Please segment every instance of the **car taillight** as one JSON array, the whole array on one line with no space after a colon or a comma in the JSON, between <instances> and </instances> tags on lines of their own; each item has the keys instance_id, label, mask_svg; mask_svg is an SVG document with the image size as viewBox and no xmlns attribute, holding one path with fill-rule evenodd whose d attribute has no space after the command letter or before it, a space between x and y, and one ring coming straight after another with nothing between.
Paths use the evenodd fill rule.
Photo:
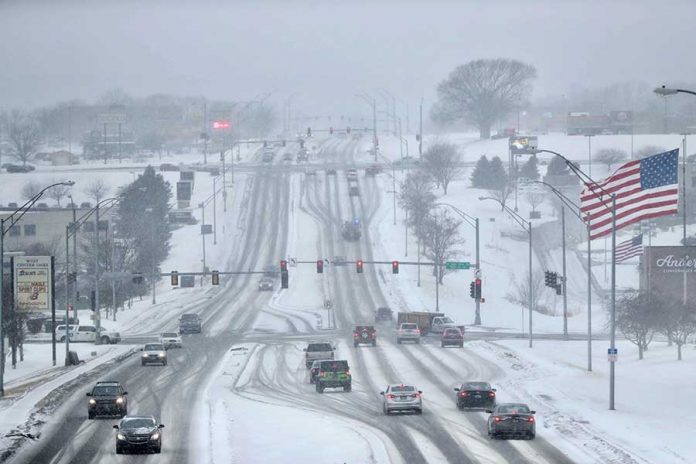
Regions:
<instances>
[{"instance_id":1,"label":"car taillight","mask_svg":"<svg viewBox=\"0 0 696 464\"><path fill-rule=\"evenodd\" d=\"M344 373L348 376L352 375L351 374L349 370Z\"/></svg>"},{"instance_id":2,"label":"car taillight","mask_svg":"<svg viewBox=\"0 0 696 464\"><path fill-rule=\"evenodd\" d=\"M353 337L357 337L358 335L357 331L356 333L355 331L353 334Z\"/></svg>"},{"instance_id":3,"label":"car taillight","mask_svg":"<svg viewBox=\"0 0 696 464\"><path fill-rule=\"evenodd\" d=\"M390 399L394 399L395 397L395 395L393 394L387 394L387 398Z\"/></svg>"},{"instance_id":4,"label":"car taillight","mask_svg":"<svg viewBox=\"0 0 696 464\"><path fill-rule=\"evenodd\" d=\"M490 392L489 391L488 396L492 398L496 396L495 392Z\"/></svg>"},{"instance_id":5,"label":"car taillight","mask_svg":"<svg viewBox=\"0 0 696 464\"><path fill-rule=\"evenodd\" d=\"M499 416L495 416L494 418L495 422L499 422L503 419Z\"/></svg>"},{"instance_id":6,"label":"car taillight","mask_svg":"<svg viewBox=\"0 0 696 464\"><path fill-rule=\"evenodd\" d=\"M460 391L459 395L462 397L466 397L468 395L467 392L464 391Z\"/></svg>"},{"instance_id":7,"label":"car taillight","mask_svg":"<svg viewBox=\"0 0 696 464\"><path fill-rule=\"evenodd\" d=\"M421 397L420 393L414 393L416 394L412 395L412 397L417 399L421 398Z\"/></svg>"},{"instance_id":8,"label":"car taillight","mask_svg":"<svg viewBox=\"0 0 696 464\"><path fill-rule=\"evenodd\" d=\"M533 416L532 416L528 418L528 422L532 423L536 421L535 420Z\"/></svg>"}]
</instances>

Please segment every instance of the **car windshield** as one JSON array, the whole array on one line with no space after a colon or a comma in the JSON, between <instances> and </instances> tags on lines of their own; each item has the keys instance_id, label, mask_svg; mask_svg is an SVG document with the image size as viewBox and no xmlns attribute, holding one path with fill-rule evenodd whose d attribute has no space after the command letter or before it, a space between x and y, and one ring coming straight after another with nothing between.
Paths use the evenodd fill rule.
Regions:
<instances>
[{"instance_id":1,"label":"car windshield","mask_svg":"<svg viewBox=\"0 0 696 464\"><path fill-rule=\"evenodd\" d=\"M132 418L121 421L120 428L123 429L147 428L151 428L156 425L156 421L152 418Z\"/></svg>"},{"instance_id":2,"label":"car windshield","mask_svg":"<svg viewBox=\"0 0 696 464\"><path fill-rule=\"evenodd\" d=\"M326 352L333 351L333 349L331 345L327 343L320 343L318 344L310 344L307 349L308 352Z\"/></svg>"},{"instance_id":3,"label":"car windshield","mask_svg":"<svg viewBox=\"0 0 696 464\"><path fill-rule=\"evenodd\" d=\"M412 393L416 391L416 389L414 386L406 385L399 385L397 386L392 386L390 390L393 393Z\"/></svg>"},{"instance_id":4,"label":"car windshield","mask_svg":"<svg viewBox=\"0 0 696 464\"><path fill-rule=\"evenodd\" d=\"M489 383L483 382L469 382L464 384L461 388L464 390L481 391L486 391L491 389L491 387Z\"/></svg>"},{"instance_id":5,"label":"car windshield","mask_svg":"<svg viewBox=\"0 0 696 464\"><path fill-rule=\"evenodd\" d=\"M451 319L452 318L447 317L443 317L442 320L443 324L444 323L450 324L455 322Z\"/></svg>"},{"instance_id":6,"label":"car windshield","mask_svg":"<svg viewBox=\"0 0 696 464\"><path fill-rule=\"evenodd\" d=\"M497 407L499 413L506 414L527 414L531 412L527 405L521 404L504 404Z\"/></svg>"},{"instance_id":7,"label":"car windshield","mask_svg":"<svg viewBox=\"0 0 696 464\"><path fill-rule=\"evenodd\" d=\"M374 327L372 326L357 326L355 330L359 332L364 331L370 331L374 330Z\"/></svg>"},{"instance_id":8,"label":"car windshield","mask_svg":"<svg viewBox=\"0 0 696 464\"><path fill-rule=\"evenodd\" d=\"M178 337L178 334L173 332L167 332L161 334L161 337L166 338L174 338Z\"/></svg>"},{"instance_id":9,"label":"car windshield","mask_svg":"<svg viewBox=\"0 0 696 464\"><path fill-rule=\"evenodd\" d=\"M405 330L413 330L418 328L417 324L407 323L405 323L401 325L401 328Z\"/></svg>"},{"instance_id":10,"label":"car windshield","mask_svg":"<svg viewBox=\"0 0 696 464\"><path fill-rule=\"evenodd\" d=\"M119 387L115 386L95 386L92 392L92 395L97 396L114 396L119 395L120 391Z\"/></svg>"},{"instance_id":11,"label":"car windshield","mask_svg":"<svg viewBox=\"0 0 696 464\"><path fill-rule=\"evenodd\" d=\"M184 321L197 321L198 319L198 315L194 314L185 314L181 316L181 320Z\"/></svg>"},{"instance_id":12,"label":"car windshield","mask_svg":"<svg viewBox=\"0 0 696 464\"><path fill-rule=\"evenodd\" d=\"M348 362L343 360L338 360L334 361L323 361L321 364L320 369L324 371L339 372L343 372L348 371L349 367L348 366Z\"/></svg>"},{"instance_id":13,"label":"car windshield","mask_svg":"<svg viewBox=\"0 0 696 464\"><path fill-rule=\"evenodd\" d=\"M147 351L164 351L164 346L161 344L147 344L144 346L144 350Z\"/></svg>"}]
</instances>

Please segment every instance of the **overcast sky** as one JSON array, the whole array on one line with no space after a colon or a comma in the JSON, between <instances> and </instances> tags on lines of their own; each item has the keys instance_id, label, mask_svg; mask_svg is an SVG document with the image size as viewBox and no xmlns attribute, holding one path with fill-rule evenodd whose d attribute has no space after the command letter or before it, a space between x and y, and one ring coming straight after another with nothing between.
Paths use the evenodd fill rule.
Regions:
<instances>
[{"instance_id":1,"label":"overcast sky","mask_svg":"<svg viewBox=\"0 0 696 464\"><path fill-rule=\"evenodd\" d=\"M74 98L93 99L107 90L119 87L136 96L159 92L243 100L271 91L277 103L294 94L293 105L304 110L340 114L343 108L361 106L354 94L384 88L415 106L421 96L432 103L435 87L455 66L477 58L500 57L518 58L538 67L535 95L561 95L574 86L598 86L631 79L656 85L664 82L696 80L695 37L696 0L628 1L515 0L441 1L200 1L62 1L0 0L0 107L33 106Z\"/></svg>"}]
</instances>

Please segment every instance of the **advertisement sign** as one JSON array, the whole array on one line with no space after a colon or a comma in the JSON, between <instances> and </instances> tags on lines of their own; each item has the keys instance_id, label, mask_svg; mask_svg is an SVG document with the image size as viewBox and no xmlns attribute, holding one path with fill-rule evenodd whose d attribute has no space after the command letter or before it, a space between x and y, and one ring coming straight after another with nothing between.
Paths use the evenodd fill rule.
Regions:
<instances>
[{"instance_id":1,"label":"advertisement sign","mask_svg":"<svg viewBox=\"0 0 696 464\"><path fill-rule=\"evenodd\" d=\"M538 141L537 136L514 136L509 138L509 149L512 154L535 154L538 147Z\"/></svg>"},{"instance_id":2,"label":"advertisement sign","mask_svg":"<svg viewBox=\"0 0 696 464\"><path fill-rule=\"evenodd\" d=\"M12 258L13 279L14 289L15 307L17 311L51 311L53 298L52 292L53 288L53 257L49 256L19 256Z\"/></svg>"},{"instance_id":3,"label":"advertisement sign","mask_svg":"<svg viewBox=\"0 0 696 464\"><path fill-rule=\"evenodd\" d=\"M643 264L641 268L641 288L653 292L681 297L690 304L696 304L696 246L649 246L644 248Z\"/></svg>"},{"instance_id":4,"label":"advertisement sign","mask_svg":"<svg viewBox=\"0 0 696 464\"><path fill-rule=\"evenodd\" d=\"M190 201L192 193L192 185L190 181L178 181L177 184L177 201Z\"/></svg>"},{"instance_id":5,"label":"advertisement sign","mask_svg":"<svg viewBox=\"0 0 696 464\"><path fill-rule=\"evenodd\" d=\"M126 114L122 113L100 113L97 117L98 124L122 124L126 123Z\"/></svg>"}]
</instances>

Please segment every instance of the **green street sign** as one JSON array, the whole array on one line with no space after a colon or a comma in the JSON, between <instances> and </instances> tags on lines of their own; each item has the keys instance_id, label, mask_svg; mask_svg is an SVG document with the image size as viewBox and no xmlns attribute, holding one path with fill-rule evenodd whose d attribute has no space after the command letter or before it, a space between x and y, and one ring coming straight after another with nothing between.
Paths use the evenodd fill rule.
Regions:
<instances>
[{"instance_id":1,"label":"green street sign","mask_svg":"<svg viewBox=\"0 0 696 464\"><path fill-rule=\"evenodd\" d=\"M446 262L446 269L451 270L457 270L461 269L466 270L470 269L472 263L468 262Z\"/></svg>"}]
</instances>

